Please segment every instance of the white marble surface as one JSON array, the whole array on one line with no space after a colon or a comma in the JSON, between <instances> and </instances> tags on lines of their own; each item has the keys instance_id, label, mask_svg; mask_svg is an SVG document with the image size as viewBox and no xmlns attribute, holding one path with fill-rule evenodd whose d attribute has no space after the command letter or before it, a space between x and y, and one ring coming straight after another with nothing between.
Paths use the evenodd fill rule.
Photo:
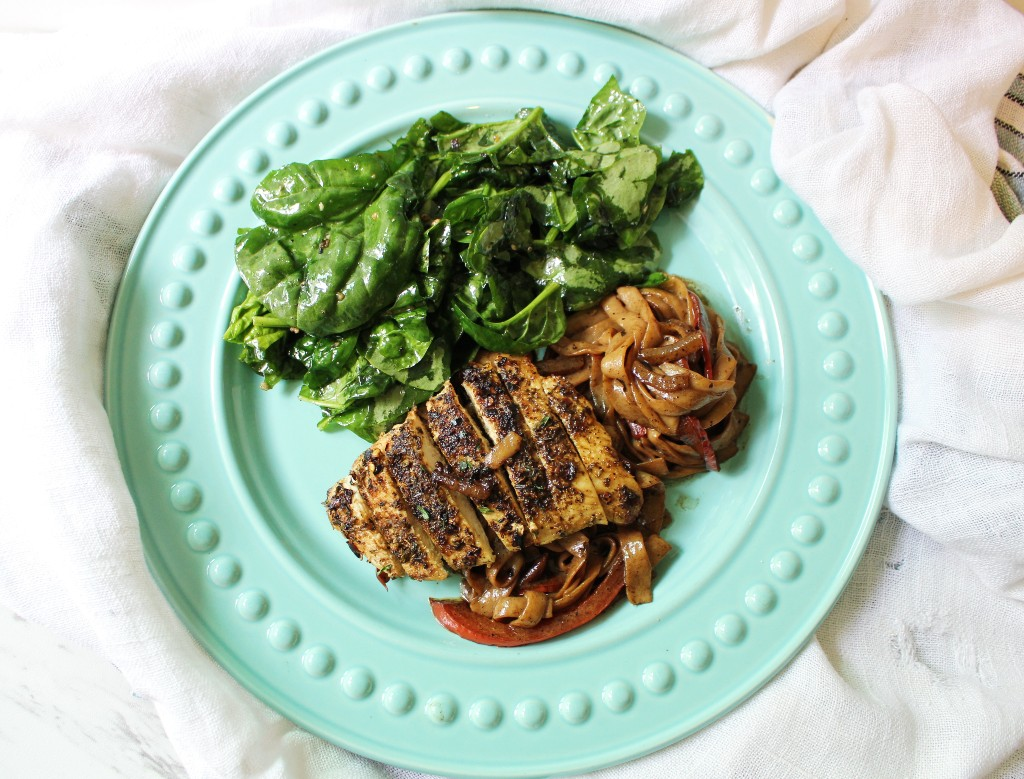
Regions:
<instances>
[{"instance_id":1,"label":"white marble surface","mask_svg":"<svg viewBox=\"0 0 1024 779\"><path fill-rule=\"evenodd\" d=\"M134 779L183 779L186 775L169 742L151 703L133 696L128 683L115 667L91 651L68 645L52 632L27 621L0 605L0 776L4 779L49 779L53 778L100 779L127 777Z\"/></svg>"}]
</instances>

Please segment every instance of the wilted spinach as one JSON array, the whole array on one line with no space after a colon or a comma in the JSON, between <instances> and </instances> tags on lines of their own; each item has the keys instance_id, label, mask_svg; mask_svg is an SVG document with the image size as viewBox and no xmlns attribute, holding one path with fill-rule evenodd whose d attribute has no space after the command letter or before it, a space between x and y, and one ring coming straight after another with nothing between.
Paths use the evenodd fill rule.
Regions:
<instances>
[{"instance_id":1,"label":"wilted spinach","mask_svg":"<svg viewBox=\"0 0 1024 779\"><path fill-rule=\"evenodd\" d=\"M553 124L541 108L524 108L508 121L468 124L445 112L418 121L390 149L285 166L264 176L250 203L261 225L239 231L234 259L249 293L233 312L224 340L241 345L240 360L264 377L265 389L284 379L303 379L299 397L322 408L321 429L340 425L372 441L430 395L480 348L525 354L551 343L563 335L567 314L590 307L621 284L650 285L662 282L659 244L650 229L664 207L676 208L696 196L704 185L702 169L691 151L668 153L640 141L646 109L611 78L594 97L576 127L568 134Z\"/></svg>"}]
</instances>

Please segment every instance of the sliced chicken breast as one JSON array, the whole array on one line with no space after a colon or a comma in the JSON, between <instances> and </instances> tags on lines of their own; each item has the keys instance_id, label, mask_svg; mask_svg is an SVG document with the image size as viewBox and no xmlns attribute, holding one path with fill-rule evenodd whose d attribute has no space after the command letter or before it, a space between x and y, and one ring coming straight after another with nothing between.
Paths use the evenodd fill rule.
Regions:
<instances>
[{"instance_id":1,"label":"sliced chicken breast","mask_svg":"<svg viewBox=\"0 0 1024 779\"><path fill-rule=\"evenodd\" d=\"M411 578L419 580L437 580L446 578L448 574L440 552L419 521L414 521L407 504L398 489L387 466L387 461L384 450L394 430L383 436L357 460L352 470L355 481L367 506L371 508L374 524L386 542L393 555L399 559L405 571Z\"/></svg>"},{"instance_id":2,"label":"sliced chicken breast","mask_svg":"<svg viewBox=\"0 0 1024 779\"><path fill-rule=\"evenodd\" d=\"M561 376L544 376L542 386L549 405L564 427L590 476L609 521L615 524L627 524L635 521L643 502L641 488L619 453L615 450L608 432L597 419L592 406Z\"/></svg>"},{"instance_id":3,"label":"sliced chicken breast","mask_svg":"<svg viewBox=\"0 0 1024 779\"><path fill-rule=\"evenodd\" d=\"M440 467L448 467L416 410L412 409L402 423L389 434L385 452L388 468L414 519L422 524L450 568L460 571L491 562L495 557L485 531L470 501L461 493L449 490L433 479L432 473Z\"/></svg>"},{"instance_id":4,"label":"sliced chicken breast","mask_svg":"<svg viewBox=\"0 0 1024 779\"><path fill-rule=\"evenodd\" d=\"M431 435L452 469L459 477L483 482L489 489L487 496L473 501L484 521L509 552L523 548L528 525L521 514L504 470L500 467L492 471L487 460L491 447L471 414L463 406L451 381L425 403L425 418Z\"/></svg>"},{"instance_id":5,"label":"sliced chicken breast","mask_svg":"<svg viewBox=\"0 0 1024 779\"><path fill-rule=\"evenodd\" d=\"M327 496L326 507L331 524L346 537L349 547L357 556L370 562L377 570L379 574L391 579L399 578L405 575L405 571L397 557L391 552L384 538L374 525L371 515L350 473L331 488Z\"/></svg>"},{"instance_id":6,"label":"sliced chicken breast","mask_svg":"<svg viewBox=\"0 0 1024 779\"><path fill-rule=\"evenodd\" d=\"M560 421L547 402L540 376L529 357L521 355L491 354L482 357L481 362L493 366L510 398L518 408L523 420L523 427L535 448L537 459L546 477L551 495L552 508L538 524L536 532L536 544L544 544L596 524L606 524L607 518L593 483L588 473Z\"/></svg>"},{"instance_id":7,"label":"sliced chicken breast","mask_svg":"<svg viewBox=\"0 0 1024 779\"><path fill-rule=\"evenodd\" d=\"M505 461L504 466L524 518L528 524L525 543L531 545L536 543L536 532L538 525L551 521L546 516L554 511L550 491L544 472L535 459L534 450L518 410L504 389L500 378L491 366L473 363L461 371L456 379L472 410L492 445L497 444L513 434L522 441L516 452Z\"/></svg>"}]
</instances>

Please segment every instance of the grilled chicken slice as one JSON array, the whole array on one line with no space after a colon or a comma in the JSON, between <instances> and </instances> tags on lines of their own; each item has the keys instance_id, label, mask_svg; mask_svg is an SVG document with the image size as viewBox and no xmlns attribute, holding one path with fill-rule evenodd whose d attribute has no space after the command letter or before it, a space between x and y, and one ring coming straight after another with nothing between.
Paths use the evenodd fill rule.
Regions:
<instances>
[{"instance_id":1,"label":"grilled chicken slice","mask_svg":"<svg viewBox=\"0 0 1024 779\"><path fill-rule=\"evenodd\" d=\"M394 432L394 429L380 438L373 447L358 458L352 470L358 488L367 506L371 507L374 524L408 575L416 580L440 580L448 576L440 551L419 522L414 520L387 467L385 448Z\"/></svg>"},{"instance_id":2,"label":"grilled chicken slice","mask_svg":"<svg viewBox=\"0 0 1024 779\"><path fill-rule=\"evenodd\" d=\"M554 510L545 474L536 461L533 450L518 410L504 389L500 378L491 366L473 363L460 372L457 379L465 396L491 443L495 445L513 433L521 438L521 444L517 451L505 461L504 467L527 525L525 545L535 545L537 527L551 521L548 517Z\"/></svg>"},{"instance_id":3,"label":"grilled chicken slice","mask_svg":"<svg viewBox=\"0 0 1024 779\"><path fill-rule=\"evenodd\" d=\"M448 467L414 407L400 425L389 433L385 451L388 468L414 519L419 521L434 542L448 566L455 570L465 570L491 561L495 558L486 534L469 499L461 493L449 490L433 479L432 473L440 467Z\"/></svg>"},{"instance_id":4,"label":"grilled chicken slice","mask_svg":"<svg viewBox=\"0 0 1024 779\"><path fill-rule=\"evenodd\" d=\"M494 534L510 552L523 548L528 527L518 508L510 485L503 469L490 470L487 458L491 448L473 417L460 403L456 389L449 380L425 405L425 419L434 440L455 473L461 477L489 482L490 491L486 498L473 500L483 519Z\"/></svg>"},{"instance_id":5,"label":"grilled chicken slice","mask_svg":"<svg viewBox=\"0 0 1024 779\"><path fill-rule=\"evenodd\" d=\"M392 554L384 538L374 525L371 515L350 473L332 487L328 493L326 505L329 518L333 526L345 536L352 551L359 557L368 561L377 569L378 573L390 579L398 578L405 575L404 569L398 559Z\"/></svg>"},{"instance_id":6,"label":"grilled chicken slice","mask_svg":"<svg viewBox=\"0 0 1024 779\"><path fill-rule=\"evenodd\" d=\"M405 575L418 580L444 579L450 570L463 571L493 561L500 552L549 543L596 524L637 522L660 528L664 512L651 492L651 510L639 515L649 493L614 448L608 431L599 423L590 404L562 376L541 377L529 357L493 353L467 366L423 405L416 408L357 459L349 476L330 489L327 506L331 522L348 538L351 549L390 577Z\"/></svg>"},{"instance_id":7,"label":"grilled chicken slice","mask_svg":"<svg viewBox=\"0 0 1024 779\"><path fill-rule=\"evenodd\" d=\"M592 406L562 376L544 376L541 382L549 405L566 430L590 476L608 520L615 524L629 524L635 520L643 502L643 496L637 480L627 468L623 458L615 450L608 432L597 419Z\"/></svg>"},{"instance_id":8,"label":"grilled chicken slice","mask_svg":"<svg viewBox=\"0 0 1024 779\"><path fill-rule=\"evenodd\" d=\"M534 445L538 461L547 479L554 511L548 513L543 522L537 522L536 544L544 544L595 524L607 523L607 517L590 476L557 416L548 405L540 376L529 357L521 355L489 354L480 361L493 366L510 398L519 409L527 435Z\"/></svg>"}]
</instances>

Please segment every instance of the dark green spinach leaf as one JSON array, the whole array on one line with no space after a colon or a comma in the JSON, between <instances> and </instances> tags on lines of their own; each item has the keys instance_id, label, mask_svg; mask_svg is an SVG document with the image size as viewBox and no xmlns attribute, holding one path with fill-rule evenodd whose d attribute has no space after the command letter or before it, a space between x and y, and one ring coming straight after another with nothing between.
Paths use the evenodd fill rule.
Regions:
<instances>
[{"instance_id":1,"label":"dark green spinach leaf","mask_svg":"<svg viewBox=\"0 0 1024 779\"><path fill-rule=\"evenodd\" d=\"M532 301L512 316L503 321L492 321L484 318L477 312L467 307L464 301L455 300L453 304L455 313L464 331L471 336L476 343L491 351L514 353L528 353L558 340L565 332L566 322L564 305L559 294L561 287L555 282L546 286Z\"/></svg>"},{"instance_id":2,"label":"dark green spinach leaf","mask_svg":"<svg viewBox=\"0 0 1024 779\"><path fill-rule=\"evenodd\" d=\"M639 226L651 210L648 200L656 179L660 154L650 146L636 146L623 149L612 155L605 155L600 169L590 176L577 178L573 183L572 196L581 226L580 238L584 240L598 240L607 236L618 235L627 246L637 238L626 232Z\"/></svg>"},{"instance_id":3,"label":"dark green spinach leaf","mask_svg":"<svg viewBox=\"0 0 1024 779\"><path fill-rule=\"evenodd\" d=\"M614 146L626 147L635 146L640 143L640 132L646 117L646 108L640 101L621 91L617 79L613 76L593 98L573 133L573 137L583 150L601 150L605 147L612 151L618 150Z\"/></svg>"},{"instance_id":4,"label":"dark green spinach leaf","mask_svg":"<svg viewBox=\"0 0 1024 779\"><path fill-rule=\"evenodd\" d=\"M322 431L336 427L348 429L369 442L373 442L394 425L402 421L412 408L429 398L432 392L413 388L402 384L394 384L385 392L379 396L355 403L344 411L336 413L327 412L317 425Z\"/></svg>"},{"instance_id":5,"label":"dark green spinach leaf","mask_svg":"<svg viewBox=\"0 0 1024 779\"><path fill-rule=\"evenodd\" d=\"M269 389L283 379L301 378L306 370L306 366L292 355L293 344L299 339L299 335L291 331L287 326L283 326L272 317L256 296L250 293L245 300L234 308L224 340L242 346L238 359L264 378L263 387ZM272 324L263 324L267 319L272 320Z\"/></svg>"},{"instance_id":6,"label":"dark green spinach leaf","mask_svg":"<svg viewBox=\"0 0 1024 779\"><path fill-rule=\"evenodd\" d=\"M432 132L427 122L421 119L390 149L353 155L349 157L318 160L308 164L292 163L268 173L256 188L251 201L252 211L269 226L283 228L304 228L330 221L347 221L361 213L379 194L391 176L412 157L422 155Z\"/></svg>"},{"instance_id":7,"label":"dark green spinach leaf","mask_svg":"<svg viewBox=\"0 0 1024 779\"><path fill-rule=\"evenodd\" d=\"M572 134L563 134L540 108L524 108L508 120L469 124L443 111L415 123L391 148L334 159L288 165L265 176L253 195L252 207L262 224L239 232L235 261L249 294L233 313L224 339L240 345L240 359L264 377L264 388L286 379L303 378L300 397L322 409L321 428L342 426L372 440L425 399L480 348L526 354L551 343L563 335L567 313L592 306L620 284L652 285L660 282L658 242L651 229L664 207L676 208L693 198L703 186L703 173L692 152L667 154L640 140L646 109L611 78L591 101Z\"/></svg>"},{"instance_id":8,"label":"dark green spinach leaf","mask_svg":"<svg viewBox=\"0 0 1024 779\"><path fill-rule=\"evenodd\" d=\"M306 334L298 339L291 349L290 354L305 366L304 382L311 390L318 390L341 376L348 368L355 353L357 342L357 334L351 333L346 335L320 338Z\"/></svg>"},{"instance_id":9,"label":"dark green spinach leaf","mask_svg":"<svg viewBox=\"0 0 1024 779\"><path fill-rule=\"evenodd\" d=\"M373 366L365 357L358 355L349 364L344 373L330 383L318 388L304 384L299 393L301 399L313 402L325 409L329 409L336 413L343 412L359 401L379 396L387 390L394 382L393 378Z\"/></svg>"},{"instance_id":10,"label":"dark green spinach leaf","mask_svg":"<svg viewBox=\"0 0 1024 779\"><path fill-rule=\"evenodd\" d=\"M652 286L663 282L666 277L658 268L660 249L649 237L630 248L586 249L576 244L555 244L549 247L543 257L529 264L526 269L539 283L560 285L566 310L572 312L583 310L596 304L611 291L622 285Z\"/></svg>"},{"instance_id":11,"label":"dark green spinach leaf","mask_svg":"<svg viewBox=\"0 0 1024 779\"><path fill-rule=\"evenodd\" d=\"M372 365L382 372L392 376L411 368L422 360L435 340L435 336L427 321L427 310L425 305L398 312L392 316L384 319L371 328L367 328L363 335L364 344L362 354Z\"/></svg>"}]
</instances>

